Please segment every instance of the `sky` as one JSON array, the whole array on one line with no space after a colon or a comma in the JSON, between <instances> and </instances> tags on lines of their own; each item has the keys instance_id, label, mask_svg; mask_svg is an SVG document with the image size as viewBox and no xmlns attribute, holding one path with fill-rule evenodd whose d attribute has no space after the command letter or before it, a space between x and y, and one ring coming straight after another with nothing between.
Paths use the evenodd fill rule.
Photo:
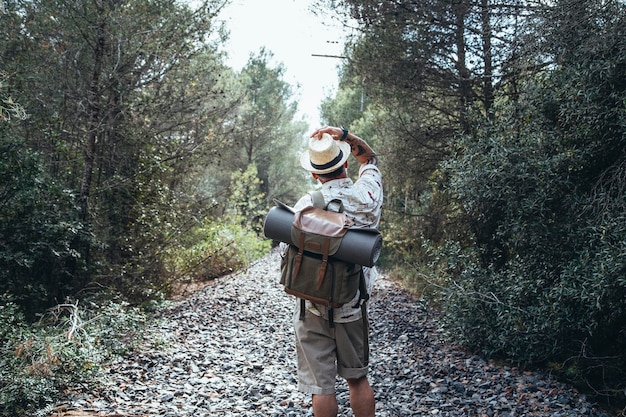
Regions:
<instances>
[{"instance_id":1,"label":"sky","mask_svg":"<svg viewBox=\"0 0 626 417\"><path fill-rule=\"evenodd\" d=\"M285 67L284 80L293 86L294 100L298 103L299 115L309 123L310 129L316 129L319 124L319 105L324 98L335 93L338 81L337 67L341 60L336 58L317 57L313 55L341 55L343 48L343 31L339 23L314 15L309 9L314 0L232 0L231 4L224 9L220 17L226 21L230 34L230 39L224 48L229 56L227 63L238 72L246 63L251 53L256 54L263 46L274 55L270 64L274 66L282 63Z\"/></svg>"}]
</instances>

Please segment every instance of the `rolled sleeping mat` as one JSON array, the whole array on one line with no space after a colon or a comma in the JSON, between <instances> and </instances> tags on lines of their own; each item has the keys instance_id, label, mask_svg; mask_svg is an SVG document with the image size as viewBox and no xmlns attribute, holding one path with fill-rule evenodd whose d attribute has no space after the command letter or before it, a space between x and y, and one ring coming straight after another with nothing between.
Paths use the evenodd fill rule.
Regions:
<instances>
[{"instance_id":1,"label":"rolled sleeping mat","mask_svg":"<svg viewBox=\"0 0 626 417\"><path fill-rule=\"evenodd\" d=\"M350 228L345 234L337 251L333 257L347 262L351 262L360 265L370 267L374 266L380 255L382 248L382 237L377 229L357 228ZM290 244L294 244L291 240L291 229L294 216L294 212L292 208L277 201L277 206L270 209L265 219L263 229L265 237Z\"/></svg>"}]
</instances>

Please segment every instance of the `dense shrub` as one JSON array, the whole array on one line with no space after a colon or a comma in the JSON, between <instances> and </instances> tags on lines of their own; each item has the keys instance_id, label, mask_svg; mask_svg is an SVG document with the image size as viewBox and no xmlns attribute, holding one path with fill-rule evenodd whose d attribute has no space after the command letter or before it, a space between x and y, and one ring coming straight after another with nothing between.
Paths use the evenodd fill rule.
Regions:
<instances>
[{"instance_id":1,"label":"dense shrub","mask_svg":"<svg viewBox=\"0 0 626 417\"><path fill-rule=\"evenodd\" d=\"M207 220L204 225L198 227L190 237L195 236L195 243L185 248L181 248L170 252L172 274L179 283L188 282L201 282L227 274L242 268L250 262L268 253L271 246L271 241L261 239L257 234L241 225L241 221L231 217L227 217L220 220L211 221Z\"/></svg>"},{"instance_id":2,"label":"dense shrub","mask_svg":"<svg viewBox=\"0 0 626 417\"><path fill-rule=\"evenodd\" d=\"M228 197L223 205L217 204L211 215L199 220L197 225L189 230L181 240L179 245L168 250L169 269L175 284L206 281L232 272L242 268L252 261L268 253L271 247L271 241L262 238L262 223L266 210L265 195L261 188L261 184L255 164L250 164L246 170L237 170L231 173Z\"/></svg>"},{"instance_id":3,"label":"dense shrub","mask_svg":"<svg viewBox=\"0 0 626 417\"><path fill-rule=\"evenodd\" d=\"M10 417L50 415L44 411L57 400L64 389L81 385L89 387L107 381L101 367L105 361L131 350L153 333L146 333L146 315L123 304L110 302L102 307L91 306L85 309L76 302L58 305L52 309L36 324L28 323L17 305L10 296L0 296L0 416Z\"/></svg>"},{"instance_id":4,"label":"dense shrub","mask_svg":"<svg viewBox=\"0 0 626 417\"><path fill-rule=\"evenodd\" d=\"M612 97L601 94L601 82L587 83L596 86L575 105L561 98L585 77L599 77L595 71L586 74L577 66L575 71L555 71L546 81L529 83L519 102L501 102L496 122L481 126L474 135L459 139L457 155L443 166L449 175L449 194L464 207L459 216L472 232L472 239L459 242L454 251L440 254L440 259L453 259L457 261L450 270L446 304L449 330L461 342L476 350L525 363L551 362L566 375L593 387L598 394L611 395L621 392L626 371L626 279L626 209L624 180L626 169L622 132L626 130L624 108L615 108L626 92L613 90ZM611 82L611 72L604 66L606 82Z\"/></svg>"},{"instance_id":5,"label":"dense shrub","mask_svg":"<svg viewBox=\"0 0 626 417\"><path fill-rule=\"evenodd\" d=\"M60 188L46 173L37 155L29 150L19 141L6 136L6 130L0 129L0 233L0 293L8 292L15 296L15 302L24 307L29 317L55 304L81 287L84 278L83 261L76 246L90 238L76 218L73 194Z\"/></svg>"}]
</instances>

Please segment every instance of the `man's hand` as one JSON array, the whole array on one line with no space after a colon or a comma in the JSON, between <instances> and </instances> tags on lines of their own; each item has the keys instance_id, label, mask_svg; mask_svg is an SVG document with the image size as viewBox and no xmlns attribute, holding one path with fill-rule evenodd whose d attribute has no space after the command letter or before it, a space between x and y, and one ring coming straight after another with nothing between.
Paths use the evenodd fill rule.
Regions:
<instances>
[{"instance_id":1,"label":"man's hand","mask_svg":"<svg viewBox=\"0 0 626 417\"><path fill-rule=\"evenodd\" d=\"M340 140L343 134L343 130L339 127L325 126L314 131L310 136L319 139L321 139L322 135L325 133L329 134L334 140Z\"/></svg>"},{"instance_id":2,"label":"man's hand","mask_svg":"<svg viewBox=\"0 0 626 417\"><path fill-rule=\"evenodd\" d=\"M351 154L362 164L369 164L378 165L378 159L376 154L368 144L361 138L349 132L344 140L346 142L351 145ZM314 131L310 136L320 139L323 133L327 133L335 140L341 140L344 132L342 128L329 126L325 126Z\"/></svg>"}]
</instances>

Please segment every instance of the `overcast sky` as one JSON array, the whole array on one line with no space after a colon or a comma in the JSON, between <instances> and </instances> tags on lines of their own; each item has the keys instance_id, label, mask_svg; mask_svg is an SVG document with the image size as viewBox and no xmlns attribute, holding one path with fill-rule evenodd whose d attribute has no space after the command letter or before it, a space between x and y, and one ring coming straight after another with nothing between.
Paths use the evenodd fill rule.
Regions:
<instances>
[{"instance_id":1,"label":"overcast sky","mask_svg":"<svg viewBox=\"0 0 626 417\"><path fill-rule=\"evenodd\" d=\"M230 33L230 39L226 47L229 57L229 63L237 72L245 65L251 53L257 53L263 46L274 54L273 64L283 63L286 69L284 80L294 86L294 98L297 102L300 113L309 123L311 130L319 126L319 106L323 98L334 92L338 83L337 69L340 59L317 57L312 55L341 55L343 48L343 34L341 26L333 21L322 21L322 17L315 15L308 9L313 0L233 0L221 16L227 23ZM296 89L296 84L300 84L300 88Z\"/></svg>"}]
</instances>

